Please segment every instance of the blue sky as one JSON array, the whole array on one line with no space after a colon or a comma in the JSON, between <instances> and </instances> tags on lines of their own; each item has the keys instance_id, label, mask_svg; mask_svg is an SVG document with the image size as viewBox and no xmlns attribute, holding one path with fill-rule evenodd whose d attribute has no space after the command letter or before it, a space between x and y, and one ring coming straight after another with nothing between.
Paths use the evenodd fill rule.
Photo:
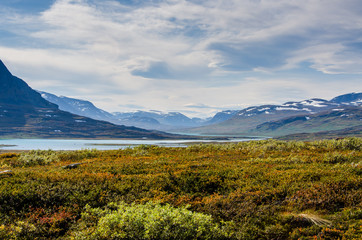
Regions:
<instances>
[{"instance_id":1,"label":"blue sky","mask_svg":"<svg viewBox=\"0 0 362 240\"><path fill-rule=\"evenodd\" d=\"M252 105L279 103L316 97L329 99L340 94L361 91L362 63L362 2L358 0L259 0L156 0L150 1L134 0L1 0L0 5L0 57L14 74L28 82L31 87L56 94L90 100L103 109L110 111L126 111L155 109L165 111L180 111L189 116L208 116L223 109L239 109Z\"/></svg>"}]
</instances>

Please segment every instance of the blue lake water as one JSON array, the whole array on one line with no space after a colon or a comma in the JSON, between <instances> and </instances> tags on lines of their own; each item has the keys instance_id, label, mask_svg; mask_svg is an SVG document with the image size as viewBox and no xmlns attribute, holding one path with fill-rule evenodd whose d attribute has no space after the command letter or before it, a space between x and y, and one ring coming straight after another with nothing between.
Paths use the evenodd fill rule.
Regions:
<instances>
[{"instance_id":1,"label":"blue lake water","mask_svg":"<svg viewBox=\"0 0 362 240\"><path fill-rule=\"evenodd\" d=\"M50 149L55 150L71 150L90 149L107 150L116 149L120 149L142 144L164 146L168 147L187 146L187 143L197 142L227 142L225 140L90 140L56 139L0 139L0 150L46 150ZM241 139L231 139L227 141L228 142L233 142L248 141L252 139L239 138Z\"/></svg>"}]
</instances>

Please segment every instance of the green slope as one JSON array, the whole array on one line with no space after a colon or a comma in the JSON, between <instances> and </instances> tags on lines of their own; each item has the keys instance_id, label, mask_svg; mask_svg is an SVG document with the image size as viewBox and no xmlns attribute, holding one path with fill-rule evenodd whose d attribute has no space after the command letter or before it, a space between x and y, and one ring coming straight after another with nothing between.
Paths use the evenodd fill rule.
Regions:
<instances>
[{"instance_id":1,"label":"green slope","mask_svg":"<svg viewBox=\"0 0 362 240\"><path fill-rule=\"evenodd\" d=\"M362 111L361 107L350 107L345 109L336 111L328 111L316 114L308 115L300 115L282 119L277 121L267 122L257 126L255 129L249 131L250 134L257 135L274 136L272 137L279 136L300 133L314 133L321 132L336 131L346 129L353 127L362 126Z\"/></svg>"}]
</instances>

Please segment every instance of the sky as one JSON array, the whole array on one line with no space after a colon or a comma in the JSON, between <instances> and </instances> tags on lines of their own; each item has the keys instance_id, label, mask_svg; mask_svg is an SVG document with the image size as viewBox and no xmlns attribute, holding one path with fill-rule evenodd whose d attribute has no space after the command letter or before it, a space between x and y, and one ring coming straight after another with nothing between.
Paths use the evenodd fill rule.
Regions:
<instances>
[{"instance_id":1,"label":"sky","mask_svg":"<svg viewBox=\"0 0 362 240\"><path fill-rule=\"evenodd\" d=\"M104 110L111 112L124 112L142 110L179 111L190 117L208 117L221 110L240 109L253 105L276 104L313 98L330 99L339 95L352 92L362 92L362 1L356 0L147 0L0 0L0 58L14 75L26 81L32 88L60 95L88 100Z\"/></svg>"}]
</instances>

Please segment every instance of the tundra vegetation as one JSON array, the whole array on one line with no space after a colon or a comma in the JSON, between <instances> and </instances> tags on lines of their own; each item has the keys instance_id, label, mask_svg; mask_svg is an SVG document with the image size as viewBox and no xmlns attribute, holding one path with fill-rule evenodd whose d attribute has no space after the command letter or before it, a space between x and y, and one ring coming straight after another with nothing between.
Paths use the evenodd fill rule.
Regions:
<instances>
[{"instance_id":1,"label":"tundra vegetation","mask_svg":"<svg viewBox=\"0 0 362 240\"><path fill-rule=\"evenodd\" d=\"M0 186L0 239L361 239L362 233L362 183L361 179L362 167L361 138L347 138L340 140L326 140L310 142L267 140L215 145L211 144L192 145L186 148L169 148L145 145L121 150L37 151L0 154ZM75 163L82 163L70 168L63 167Z\"/></svg>"}]
</instances>

